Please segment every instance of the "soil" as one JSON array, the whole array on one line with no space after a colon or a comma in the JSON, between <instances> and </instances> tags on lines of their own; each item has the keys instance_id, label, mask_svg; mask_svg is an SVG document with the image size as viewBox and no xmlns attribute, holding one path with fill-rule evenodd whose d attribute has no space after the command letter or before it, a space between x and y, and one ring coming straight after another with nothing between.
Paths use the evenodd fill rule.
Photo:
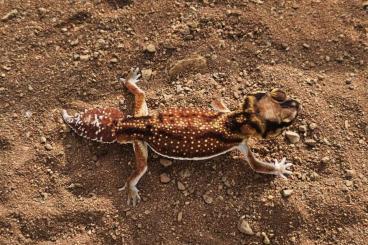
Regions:
<instances>
[{"instance_id":1,"label":"soil","mask_svg":"<svg viewBox=\"0 0 368 245\"><path fill-rule=\"evenodd\" d=\"M368 158L367 154L368 124L368 14L361 0L318 0L282 1L270 0L134 1L110 0L78 1L0 0L0 133L0 244L260 244L270 242L274 244L365 244L368 236ZM293 174L287 180L254 173L237 151L206 161L175 161L168 168L160 164L160 157L150 152L149 170L138 184L143 201L134 209L126 204L126 192L121 190L135 163L131 145L103 145L87 141L69 132L61 119L60 112L63 108L76 110L96 106L114 106L131 113L132 98L116 78L127 74L131 67L149 69L140 85L146 92L150 111L169 106L186 105L208 107L213 96L221 95L231 109L236 109L247 93L280 87L302 102L303 110L290 130L300 134L302 140L291 145L284 136L251 142L259 158L270 161L284 157L294 163ZM237 225L242 216L256 234L247 235L240 232ZM169 72L175 64L187 64L175 69L175 75ZM171 179L168 183L161 183L160 174ZM289 197L282 196L283 190L293 190ZM189 57L195 57L192 62L178 62Z\"/></svg>"}]
</instances>

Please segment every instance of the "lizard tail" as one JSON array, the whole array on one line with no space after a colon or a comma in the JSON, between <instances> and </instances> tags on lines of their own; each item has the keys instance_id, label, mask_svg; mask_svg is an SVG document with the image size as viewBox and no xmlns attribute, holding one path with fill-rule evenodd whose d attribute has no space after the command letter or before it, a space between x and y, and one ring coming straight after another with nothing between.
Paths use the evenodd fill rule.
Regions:
<instances>
[{"instance_id":1,"label":"lizard tail","mask_svg":"<svg viewBox=\"0 0 368 245\"><path fill-rule=\"evenodd\" d=\"M85 138L103 143L112 143L116 141L117 137L116 132L118 123L125 118L124 114L119 110L115 108L92 108L76 114L75 116L70 116L65 109L62 112L62 116L66 124L77 134Z\"/></svg>"}]
</instances>

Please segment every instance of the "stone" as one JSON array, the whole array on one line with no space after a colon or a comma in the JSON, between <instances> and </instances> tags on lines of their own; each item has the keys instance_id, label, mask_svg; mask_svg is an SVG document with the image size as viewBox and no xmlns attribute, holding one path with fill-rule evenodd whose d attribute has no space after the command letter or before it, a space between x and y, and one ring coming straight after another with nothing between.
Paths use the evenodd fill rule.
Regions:
<instances>
[{"instance_id":1,"label":"stone","mask_svg":"<svg viewBox=\"0 0 368 245\"><path fill-rule=\"evenodd\" d=\"M300 135L298 133L291 131L286 131L285 134L286 137L290 143L294 144L300 141Z\"/></svg>"},{"instance_id":2,"label":"stone","mask_svg":"<svg viewBox=\"0 0 368 245\"><path fill-rule=\"evenodd\" d=\"M300 125L298 129L300 131L298 132L305 133L307 132L307 126L305 125Z\"/></svg>"},{"instance_id":3,"label":"stone","mask_svg":"<svg viewBox=\"0 0 368 245\"><path fill-rule=\"evenodd\" d=\"M248 235L254 235L254 233L248 222L242 218L241 218L238 224L238 230L242 233Z\"/></svg>"},{"instance_id":4,"label":"stone","mask_svg":"<svg viewBox=\"0 0 368 245\"><path fill-rule=\"evenodd\" d=\"M45 149L51 151L53 148L51 144L47 143L46 145L45 143Z\"/></svg>"},{"instance_id":5,"label":"stone","mask_svg":"<svg viewBox=\"0 0 368 245\"><path fill-rule=\"evenodd\" d=\"M184 212L180 211L177 216L177 221L180 222L181 222L183 217L183 213Z\"/></svg>"},{"instance_id":6,"label":"stone","mask_svg":"<svg viewBox=\"0 0 368 245\"><path fill-rule=\"evenodd\" d=\"M41 143L46 143L47 140L43 135L40 139Z\"/></svg>"},{"instance_id":7,"label":"stone","mask_svg":"<svg viewBox=\"0 0 368 245\"><path fill-rule=\"evenodd\" d=\"M286 198L290 196L291 196L294 191L291 189L286 189L282 190L282 196Z\"/></svg>"},{"instance_id":8,"label":"stone","mask_svg":"<svg viewBox=\"0 0 368 245\"><path fill-rule=\"evenodd\" d=\"M327 155L325 158L324 156L321 160L322 163L324 164L328 164L330 161L330 159Z\"/></svg>"},{"instance_id":9,"label":"stone","mask_svg":"<svg viewBox=\"0 0 368 245\"><path fill-rule=\"evenodd\" d=\"M351 187L353 185L353 181L349 180L347 180L346 179L345 184L347 187Z\"/></svg>"},{"instance_id":10,"label":"stone","mask_svg":"<svg viewBox=\"0 0 368 245\"><path fill-rule=\"evenodd\" d=\"M309 126L310 129L313 130L317 128L319 126L315 123L310 123Z\"/></svg>"},{"instance_id":11,"label":"stone","mask_svg":"<svg viewBox=\"0 0 368 245\"><path fill-rule=\"evenodd\" d=\"M86 54L84 55L80 55L79 58L81 61L88 61L90 59L90 55Z\"/></svg>"},{"instance_id":12,"label":"stone","mask_svg":"<svg viewBox=\"0 0 368 245\"><path fill-rule=\"evenodd\" d=\"M118 59L116 58L112 58L111 60L110 58L110 63L117 63L118 61Z\"/></svg>"},{"instance_id":13,"label":"stone","mask_svg":"<svg viewBox=\"0 0 368 245\"><path fill-rule=\"evenodd\" d=\"M267 245L270 244L271 244L271 243L266 233L264 232L262 232L261 235L262 235L264 239L263 238L263 243Z\"/></svg>"},{"instance_id":14,"label":"stone","mask_svg":"<svg viewBox=\"0 0 368 245\"><path fill-rule=\"evenodd\" d=\"M163 173L160 175L160 181L161 183L165 183L165 184L170 182L171 180L169 176L167 175L169 174Z\"/></svg>"},{"instance_id":15,"label":"stone","mask_svg":"<svg viewBox=\"0 0 368 245\"><path fill-rule=\"evenodd\" d=\"M346 175L348 178L352 178L356 175L356 171L352 169L347 169L346 171L345 169Z\"/></svg>"},{"instance_id":16,"label":"stone","mask_svg":"<svg viewBox=\"0 0 368 245\"><path fill-rule=\"evenodd\" d=\"M155 53L156 52L156 48L154 44L148 44L145 48L146 51L150 53Z\"/></svg>"},{"instance_id":17,"label":"stone","mask_svg":"<svg viewBox=\"0 0 368 245\"><path fill-rule=\"evenodd\" d=\"M313 139L306 139L305 142L306 145L313 147L315 146L317 142Z\"/></svg>"},{"instance_id":18,"label":"stone","mask_svg":"<svg viewBox=\"0 0 368 245\"><path fill-rule=\"evenodd\" d=\"M180 60L176 61L169 70L169 75L172 79L173 78L182 73L189 72L198 72L206 69L207 67L207 61L205 57L198 55L193 55L193 56Z\"/></svg>"},{"instance_id":19,"label":"stone","mask_svg":"<svg viewBox=\"0 0 368 245\"><path fill-rule=\"evenodd\" d=\"M6 21L16 17L18 14L19 13L17 9L14 9L10 11L4 15L1 19L2 21Z\"/></svg>"},{"instance_id":20,"label":"stone","mask_svg":"<svg viewBox=\"0 0 368 245\"><path fill-rule=\"evenodd\" d=\"M151 77L153 72L152 69L142 69L141 73L142 75L143 80L147 80L146 81L150 80Z\"/></svg>"},{"instance_id":21,"label":"stone","mask_svg":"<svg viewBox=\"0 0 368 245\"><path fill-rule=\"evenodd\" d=\"M207 193L202 196L206 204L210 204L213 203L213 198L211 196L210 197L208 193Z\"/></svg>"},{"instance_id":22,"label":"stone","mask_svg":"<svg viewBox=\"0 0 368 245\"><path fill-rule=\"evenodd\" d=\"M187 188L185 186L182 182L178 181L177 184L177 186L180 191L183 191Z\"/></svg>"},{"instance_id":23,"label":"stone","mask_svg":"<svg viewBox=\"0 0 368 245\"><path fill-rule=\"evenodd\" d=\"M162 158L161 157L159 161L162 166L167 167L171 166L173 162L171 161L173 160Z\"/></svg>"}]
</instances>

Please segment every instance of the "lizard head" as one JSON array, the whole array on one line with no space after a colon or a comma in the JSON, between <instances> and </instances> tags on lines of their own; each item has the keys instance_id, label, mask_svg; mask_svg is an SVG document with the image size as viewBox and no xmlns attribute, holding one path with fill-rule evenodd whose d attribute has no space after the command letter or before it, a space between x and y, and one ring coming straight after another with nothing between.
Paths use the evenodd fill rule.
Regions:
<instances>
[{"instance_id":1,"label":"lizard head","mask_svg":"<svg viewBox=\"0 0 368 245\"><path fill-rule=\"evenodd\" d=\"M247 96L243 104L242 110L244 111L247 121L242 128L242 133L253 136L257 135L264 138L277 135L281 133L283 129L291 125L294 120L297 116L300 109L300 103L293 99L288 98L285 92L279 89L274 89L269 92L260 92L253 94Z\"/></svg>"}]
</instances>

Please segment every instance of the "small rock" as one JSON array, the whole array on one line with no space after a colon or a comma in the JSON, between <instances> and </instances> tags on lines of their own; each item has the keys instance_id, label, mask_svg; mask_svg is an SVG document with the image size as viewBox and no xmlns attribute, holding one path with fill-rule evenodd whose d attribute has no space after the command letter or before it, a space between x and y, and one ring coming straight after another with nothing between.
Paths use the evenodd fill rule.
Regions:
<instances>
[{"instance_id":1,"label":"small rock","mask_svg":"<svg viewBox=\"0 0 368 245\"><path fill-rule=\"evenodd\" d=\"M71 47L72 46L74 46L78 45L79 41L80 40L76 39L70 42Z\"/></svg>"},{"instance_id":2,"label":"small rock","mask_svg":"<svg viewBox=\"0 0 368 245\"><path fill-rule=\"evenodd\" d=\"M352 178L356 175L356 171L352 169L348 169L347 171L346 169L346 176L350 178Z\"/></svg>"},{"instance_id":3,"label":"small rock","mask_svg":"<svg viewBox=\"0 0 368 245\"><path fill-rule=\"evenodd\" d=\"M163 173L160 175L160 182L163 183L169 183L171 179L170 178L168 175L169 174Z\"/></svg>"},{"instance_id":4,"label":"small rock","mask_svg":"<svg viewBox=\"0 0 368 245\"><path fill-rule=\"evenodd\" d=\"M307 131L307 126L305 125L300 125L298 129L299 129L299 132L304 133L308 132Z\"/></svg>"},{"instance_id":5,"label":"small rock","mask_svg":"<svg viewBox=\"0 0 368 245\"><path fill-rule=\"evenodd\" d=\"M313 139L306 139L305 142L306 145L313 147L315 146L317 142Z\"/></svg>"},{"instance_id":6,"label":"small rock","mask_svg":"<svg viewBox=\"0 0 368 245\"><path fill-rule=\"evenodd\" d=\"M46 145L45 143L45 149L50 151L50 150L54 149L53 148L51 144L47 143Z\"/></svg>"},{"instance_id":7,"label":"small rock","mask_svg":"<svg viewBox=\"0 0 368 245\"><path fill-rule=\"evenodd\" d=\"M167 167L171 166L173 162L171 161L173 160L162 158L161 157L159 161L162 166Z\"/></svg>"},{"instance_id":8,"label":"small rock","mask_svg":"<svg viewBox=\"0 0 368 245\"><path fill-rule=\"evenodd\" d=\"M303 47L307 49L311 48L309 47L311 46L305 43L303 43Z\"/></svg>"},{"instance_id":9,"label":"small rock","mask_svg":"<svg viewBox=\"0 0 368 245\"><path fill-rule=\"evenodd\" d=\"M291 131L286 131L285 134L286 137L290 143L294 144L300 141L300 137L298 133Z\"/></svg>"},{"instance_id":10,"label":"small rock","mask_svg":"<svg viewBox=\"0 0 368 245\"><path fill-rule=\"evenodd\" d=\"M254 235L254 233L248 222L246 221L242 218L241 218L238 224L238 230L242 233L248 235Z\"/></svg>"},{"instance_id":11,"label":"small rock","mask_svg":"<svg viewBox=\"0 0 368 245\"><path fill-rule=\"evenodd\" d=\"M33 91L33 87L30 85L29 84L28 89L29 91Z\"/></svg>"},{"instance_id":12,"label":"small rock","mask_svg":"<svg viewBox=\"0 0 368 245\"><path fill-rule=\"evenodd\" d=\"M182 182L178 181L177 184L177 186L180 191L183 191L187 188L185 186Z\"/></svg>"},{"instance_id":13,"label":"small rock","mask_svg":"<svg viewBox=\"0 0 368 245\"><path fill-rule=\"evenodd\" d=\"M177 216L177 221L180 222L181 222L183 217L183 213L184 212L180 211Z\"/></svg>"},{"instance_id":14,"label":"small rock","mask_svg":"<svg viewBox=\"0 0 368 245\"><path fill-rule=\"evenodd\" d=\"M286 189L282 190L282 196L287 198L288 197L292 195L293 191L292 189Z\"/></svg>"},{"instance_id":15,"label":"small rock","mask_svg":"<svg viewBox=\"0 0 368 245\"><path fill-rule=\"evenodd\" d=\"M271 244L271 243L266 233L264 232L262 232L261 235L262 235L264 239L263 238L263 243L267 245Z\"/></svg>"},{"instance_id":16,"label":"small rock","mask_svg":"<svg viewBox=\"0 0 368 245\"><path fill-rule=\"evenodd\" d=\"M169 74L171 78L175 77L180 74L186 72L191 72L203 70L207 68L207 61L205 57L199 55L195 55L178 61L170 68L169 73Z\"/></svg>"},{"instance_id":17,"label":"small rock","mask_svg":"<svg viewBox=\"0 0 368 245\"><path fill-rule=\"evenodd\" d=\"M322 163L324 164L328 164L330 162L330 158L326 156L327 157L323 157L321 160Z\"/></svg>"},{"instance_id":18,"label":"small rock","mask_svg":"<svg viewBox=\"0 0 368 245\"><path fill-rule=\"evenodd\" d=\"M40 139L41 143L46 143L47 140L43 135Z\"/></svg>"},{"instance_id":19,"label":"small rock","mask_svg":"<svg viewBox=\"0 0 368 245\"><path fill-rule=\"evenodd\" d=\"M156 52L156 48L154 44L148 44L145 48L146 51L150 53L155 53Z\"/></svg>"},{"instance_id":20,"label":"small rock","mask_svg":"<svg viewBox=\"0 0 368 245\"><path fill-rule=\"evenodd\" d=\"M90 59L90 55L86 54L87 55L80 55L79 58L81 61L88 61Z\"/></svg>"},{"instance_id":21,"label":"small rock","mask_svg":"<svg viewBox=\"0 0 368 245\"><path fill-rule=\"evenodd\" d=\"M110 63L117 63L118 61L118 59L116 58L112 58L111 60L110 58Z\"/></svg>"},{"instance_id":22,"label":"small rock","mask_svg":"<svg viewBox=\"0 0 368 245\"><path fill-rule=\"evenodd\" d=\"M152 69L142 69L141 74L142 74L142 78L147 81L151 78L152 74Z\"/></svg>"},{"instance_id":23,"label":"small rock","mask_svg":"<svg viewBox=\"0 0 368 245\"><path fill-rule=\"evenodd\" d=\"M213 201L213 199L210 195L209 197L209 193L208 195L207 193L203 195L203 198L206 204L211 204Z\"/></svg>"},{"instance_id":24,"label":"small rock","mask_svg":"<svg viewBox=\"0 0 368 245\"><path fill-rule=\"evenodd\" d=\"M349 180L347 180L346 179L345 184L347 187L351 187L353 185L353 181Z\"/></svg>"},{"instance_id":25,"label":"small rock","mask_svg":"<svg viewBox=\"0 0 368 245\"><path fill-rule=\"evenodd\" d=\"M18 15L18 10L16 9L14 9L8 12L8 13L3 16L1 20L4 21L6 21L15 17Z\"/></svg>"},{"instance_id":26,"label":"small rock","mask_svg":"<svg viewBox=\"0 0 368 245\"><path fill-rule=\"evenodd\" d=\"M310 123L309 126L310 129L313 130L317 128L319 126L315 123Z\"/></svg>"},{"instance_id":27,"label":"small rock","mask_svg":"<svg viewBox=\"0 0 368 245\"><path fill-rule=\"evenodd\" d=\"M313 181L318 179L319 178L319 174L315 172L312 172L310 176L310 179L313 180Z\"/></svg>"}]
</instances>

